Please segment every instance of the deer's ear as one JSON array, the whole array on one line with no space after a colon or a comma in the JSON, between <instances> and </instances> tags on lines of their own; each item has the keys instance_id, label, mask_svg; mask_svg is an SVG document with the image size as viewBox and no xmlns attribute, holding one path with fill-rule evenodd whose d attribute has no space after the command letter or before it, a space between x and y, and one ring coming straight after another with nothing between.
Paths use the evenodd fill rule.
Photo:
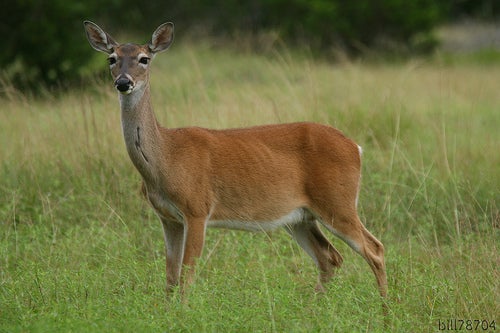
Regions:
<instances>
[{"instance_id":1,"label":"deer's ear","mask_svg":"<svg viewBox=\"0 0 500 333\"><path fill-rule=\"evenodd\" d=\"M88 41L93 48L98 51L110 54L113 50L118 44L110 35L105 32L98 26L94 23L89 21L84 21L84 25Z\"/></svg>"},{"instance_id":2,"label":"deer's ear","mask_svg":"<svg viewBox=\"0 0 500 333\"><path fill-rule=\"evenodd\" d=\"M161 25L154 31L151 41L148 45L149 49L153 53L161 52L165 50L170 46L173 41L174 37L174 26L172 22L168 22Z\"/></svg>"}]
</instances>

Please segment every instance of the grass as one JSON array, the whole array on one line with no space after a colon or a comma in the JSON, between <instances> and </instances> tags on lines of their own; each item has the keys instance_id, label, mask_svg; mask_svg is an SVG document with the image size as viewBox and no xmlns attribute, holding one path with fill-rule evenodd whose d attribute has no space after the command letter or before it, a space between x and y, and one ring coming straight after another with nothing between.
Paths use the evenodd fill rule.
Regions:
<instances>
[{"instance_id":1,"label":"grass","mask_svg":"<svg viewBox=\"0 0 500 333\"><path fill-rule=\"evenodd\" d=\"M159 331L179 332L374 332L439 331L438 320L459 319L499 321L499 174L500 64L479 65L468 62L415 60L392 65L349 62L333 65L290 51L276 51L266 56L251 53L222 50L208 44L187 44L175 44L169 52L156 58L152 75L153 104L162 125L173 127L193 125L218 128L307 120L328 123L341 129L364 147L363 182L359 209L366 226L385 244L389 287L389 316L383 317L374 278L367 264L340 240L330 237L346 260L323 296L312 292L318 275L312 262L284 232L260 234L210 229L195 283L190 290L187 302L165 300L164 246L160 223L139 194L139 176L128 159L122 139L117 97L109 80L96 80L94 87L70 92L58 97L30 98L9 88L0 103L0 332L100 331L113 332Z\"/></svg>"}]
</instances>

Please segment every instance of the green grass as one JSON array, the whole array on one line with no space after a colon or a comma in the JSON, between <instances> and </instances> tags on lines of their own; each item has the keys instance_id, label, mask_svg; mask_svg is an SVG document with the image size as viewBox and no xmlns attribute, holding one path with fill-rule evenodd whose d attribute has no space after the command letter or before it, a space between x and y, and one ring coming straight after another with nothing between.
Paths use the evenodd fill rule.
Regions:
<instances>
[{"instance_id":1,"label":"green grass","mask_svg":"<svg viewBox=\"0 0 500 333\"><path fill-rule=\"evenodd\" d=\"M162 124L172 127L193 125L218 128L307 120L328 123L341 129L364 147L363 172L360 213L367 226L386 246L386 260L389 283L389 315L384 319L373 275L365 262L341 241L329 236L346 260L323 296L312 292L318 275L310 258L283 232L260 234L210 229L196 280L185 302L165 299L164 247L160 223L139 194L139 176L128 159L122 139L118 101L110 81L97 80L92 88L72 91L59 97L29 98L7 86L0 107L0 331L9 332L140 332L144 331L193 332L376 332L438 331L438 319L482 319L499 323L499 257L500 119L500 66L413 61L391 65L356 63L329 64L284 50L266 56L218 49L208 44L175 44L169 52L156 58L152 75L153 105Z\"/></svg>"}]
</instances>

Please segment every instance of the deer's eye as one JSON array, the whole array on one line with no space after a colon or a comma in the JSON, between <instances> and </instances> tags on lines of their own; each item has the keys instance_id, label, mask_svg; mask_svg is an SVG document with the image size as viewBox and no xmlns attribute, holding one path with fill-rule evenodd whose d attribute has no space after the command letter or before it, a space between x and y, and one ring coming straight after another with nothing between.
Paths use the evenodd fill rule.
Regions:
<instances>
[{"instance_id":1,"label":"deer's eye","mask_svg":"<svg viewBox=\"0 0 500 333\"><path fill-rule=\"evenodd\" d=\"M117 61L116 58L112 57L110 57L106 60L108 60L109 65L114 65L116 62Z\"/></svg>"},{"instance_id":2,"label":"deer's eye","mask_svg":"<svg viewBox=\"0 0 500 333\"><path fill-rule=\"evenodd\" d=\"M146 57L142 57L139 59L139 63L146 65L149 63L150 59L151 58Z\"/></svg>"}]
</instances>

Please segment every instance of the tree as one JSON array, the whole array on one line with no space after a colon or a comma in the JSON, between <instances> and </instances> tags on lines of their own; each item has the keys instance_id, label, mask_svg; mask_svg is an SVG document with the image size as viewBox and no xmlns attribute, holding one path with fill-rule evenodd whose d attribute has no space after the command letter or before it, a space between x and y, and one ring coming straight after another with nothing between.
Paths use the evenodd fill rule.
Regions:
<instances>
[{"instance_id":1,"label":"tree","mask_svg":"<svg viewBox=\"0 0 500 333\"><path fill-rule=\"evenodd\" d=\"M83 36L82 20L93 8L93 1L39 0L7 1L0 12L0 33L2 37L2 52L0 52L0 64L9 78L16 84L24 86L36 87L41 84L55 85L64 80L70 80L78 76L78 69L84 66L91 60L92 50L80 40Z\"/></svg>"}]
</instances>

